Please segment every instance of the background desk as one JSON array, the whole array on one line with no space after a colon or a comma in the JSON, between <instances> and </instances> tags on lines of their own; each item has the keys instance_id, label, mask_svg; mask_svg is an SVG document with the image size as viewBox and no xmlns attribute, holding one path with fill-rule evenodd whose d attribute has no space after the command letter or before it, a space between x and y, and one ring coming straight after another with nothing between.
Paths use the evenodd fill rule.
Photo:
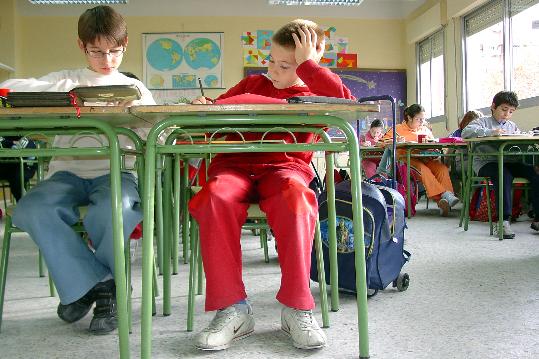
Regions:
<instances>
[{"instance_id":1,"label":"background desk","mask_svg":"<svg viewBox=\"0 0 539 359\"><path fill-rule=\"evenodd\" d=\"M174 106L147 106L135 107L130 110L135 116L155 124L148 136L145 157L144 198L143 280L142 335L141 351L142 358L151 358L151 315L153 240L153 225L155 189L155 162L157 154L202 154L213 153L254 152L330 151L335 152L350 151L354 224L354 232L360 240L356 244L356 268L360 357L369 357L364 251L361 203L359 151L356 134L348 121L355 120L360 117L362 112L378 112L378 105L328 105L302 104L300 105L196 105ZM157 144L158 137L167 129L178 128L196 131L202 127L213 133L221 128L233 129L237 128L247 132L249 127L274 127L280 132L292 131L305 126L313 128L332 127L340 129L345 135L346 141L336 143L284 144L199 144L186 142L174 146ZM332 300L339 297L332 294ZM336 294L338 286L333 286Z\"/></svg>"},{"instance_id":2,"label":"background desk","mask_svg":"<svg viewBox=\"0 0 539 359\"><path fill-rule=\"evenodd\" d=\"M534 145L539 144L539 136L497 136L493 137L483 137L464 139L468 145L468 173L467 178L470 179L473 174L473 169L472 165L474 156L495 156L498 163L498 179L503 177L504 156L525 155L537 155L539 151ZM497 194L498 203L497 207L498 211L498 236L499 240L503 240L503 215L500 215L500 209L503 209L503 180L499 180L498 196ZM490 144L498 147L498 151L490 153L481 153L473 152L476 144ZM467 203L465 211L469 209L469 203ZM521 148L526 145L526 150ZM466 188L471 188L467 184Z\"/></svg>"},{"instance_id":3,"label":"background desk","mask_svg":"<svg viewBox=\"0 0 539 359\"><path fill-rule=\"evenodd\" d=\"M454 157L459 156L461 160L461 173L465 174L464 167L464 158L467 147L466 143L441 143L435 142L423 143L406 142L397 144L397 150L405 150L406 154L407 174L407 186L406 190L407 196L407 215L409 219L412 215L411 208L410 178L411 165L410 163L411 157L423 158L436 157L438 156L443 157ZM429 149L436 150L440 153L439 154L419 153L421 152L413 153L414 150L424 151L431 150ZM454 149L454 153L448 153L444 151L446 149Z\"/></svg>"}]
</instances>

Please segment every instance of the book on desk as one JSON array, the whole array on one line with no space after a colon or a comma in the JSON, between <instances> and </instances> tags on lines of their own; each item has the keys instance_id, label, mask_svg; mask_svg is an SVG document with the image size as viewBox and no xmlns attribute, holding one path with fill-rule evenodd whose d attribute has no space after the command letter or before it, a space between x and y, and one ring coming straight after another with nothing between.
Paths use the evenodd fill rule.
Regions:
<instances>
[{"instance_id":1,"label":"book on desk","mask_svg":"<svg viewBox=\"0 0 539 359\"><path fill-rule=\"evenodd\" d=\"M141 91L134 85L109 85L107 86L91 86L77 87L67 92L22 92L16 91L8 93L7 102L11 107L56 107L73 106L75 101L79 106L88 103L104 103L133 101L141 98Z\"/></svg>"}]
</instances>

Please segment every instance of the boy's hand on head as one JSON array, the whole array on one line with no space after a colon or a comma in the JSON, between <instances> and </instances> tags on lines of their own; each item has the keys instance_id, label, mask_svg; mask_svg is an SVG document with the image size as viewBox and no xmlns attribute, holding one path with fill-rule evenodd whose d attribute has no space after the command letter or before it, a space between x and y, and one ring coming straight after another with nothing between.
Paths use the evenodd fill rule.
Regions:
<instances>
[{"instance_id":1,"label":"boy's hand on head","mask_svg":"<svg viewBox=\"0 0 539 359\"><path fill-rule=\"evenodd\" d=\"M317 48L317 35L315 31L306 27L300 27L298 30L299 36L294 33L292 34L295 44L295 59L298 65L308 60L313 60L318 63L323 55L324 49L324 40Z\"/></svg>"}]
</instances>

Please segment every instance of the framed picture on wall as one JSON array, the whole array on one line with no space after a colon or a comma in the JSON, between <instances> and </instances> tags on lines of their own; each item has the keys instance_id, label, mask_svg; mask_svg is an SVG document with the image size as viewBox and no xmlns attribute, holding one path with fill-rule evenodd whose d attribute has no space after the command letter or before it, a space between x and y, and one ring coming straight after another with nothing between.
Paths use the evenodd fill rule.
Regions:
<instances>
[{"instance_id":1,"label":"framed picture on wall","mask_svg":"<svg viewBox=\"0 0 539 359\"><path fill-rule=\"evenodd\" d=\"M178 90L199 88L199 77L204 88L223 88L223 52L224 34L220 32L175 32L171 33L142 33L143 65L143 81L149 90Z\"/></svg>"},{"instance_id":2,"label":"framed picture on wall","mask_svg":"<svg viewBox=\"0 0 539 359\"><path fill-rule=\"evenodd\" d=\"M337 68L332 68L331 71L340 76L343 82L351 91L353 95L357 98L370 96L389 95L396 99L397 107L397 117L396 122L399 123L403 120L403 111L405 107L407 93L406 70L363 69ZM377 118L382 120L387 126L391 126L392 116L392 111L391 104L387 101L380 102L380 112L370 116L360 123L359 132L367 130L371 121ZM244 76L255 74L267 73L267 67L244 67Z\"/></svg>"}]
</instances>

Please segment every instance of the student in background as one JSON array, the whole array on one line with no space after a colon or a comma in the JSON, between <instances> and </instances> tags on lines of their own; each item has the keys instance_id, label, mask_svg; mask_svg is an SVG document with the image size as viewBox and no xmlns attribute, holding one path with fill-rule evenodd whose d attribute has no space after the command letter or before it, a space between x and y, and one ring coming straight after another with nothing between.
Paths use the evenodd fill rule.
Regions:
<instances>
[{"instance_id":1,"label":"student in background","mask_svg":"<svg viewBox=\"0 0 539 359\"><path fill-rule=\"evenodd\" d=\"M491 106L491 116L479 118L473 121L465 127L462 133L462 138L471 138L483 136L499 136L503 134L521 133L516 124L510 120L519 105L517 94L510 91L502 91L494 95ZM516 236L510 225L510 219L512 211L512 184L514 176L529 179L531 190L531 200L535 213L531 228L539 232L539 185L539 176L531 165L524 164L519 156L505 156L504 160L503 173L503 238L510 239ZM495 197L497 197L499 184L497 159L493 156L482 155L473 157L473 169L480 176L489 177L495 188ZM485 142L479 144L474 148L474 152L483 153L494 153L498 151L497 146ZM496 198L495 204L499 203Z\"/></svg>"},{"instance_id":2,"label":"student in background","mask_svg":"<svg viewBox=\"0 0 539 359\"><path fill-rule=\"evenodd\" d=\"M326 345L326 335L318 325L312 313L314 302L309 286L311 251L318 206L315 194L308 186L315 175L310 167L312 152L291 152L287 153L259 153L219 154L212 161L208 170L208 182L189 202L189 210L199 224L201 249L206 277L206 311L218 310L210 325L195 337L196 347L205 350L221 350L229 347L232 341L252 334L254 327L253 311L248 301L242 277L241 248L240 244L241 228L247 217L247 209L250 202L257 201L264 212L275 235L282 275L277 300L283 304L281 315L281 327L292 339L293 345L302 349L320 348ZM313 22L305 20L294 20L277 31L272 38L268 74L248 76L217 99L224 99L247 93L281 99L297 96L319 95L353 99L352 95L336 74L318 64L324 52L324 34L322 28ZM310 143L314 134L296 133L297 142ZM292 134L280 133L270 137L282 139L289 143L295 142ZM246 134L245 138L253 139L260 138L261 134ZM193 103L207 103L208 99L200 97Z\"/></svg>"},{"instance_id":3,"label":"student in background","mask_svg":"<svg viewBox=\"0 0 539 359\"><path fill-rule=\"evenodd\" d=\"M462 168L466 171L467 165L467 149L460 149L456 150L450 149L446 151L448 154L455 153L463 153L464 165L462 166L461 161L461 156L457 155L453 157L444 157L444 163L450 167L453 180L460 180L463 178L462 173ZM471 122L476 119L484 116L481 112L474 110L469 110L463 117L459 124L459 127L453 132L448 136L458 138L462 137L462 132L465 127Z\"/></svg>"},{"instance_id":4,"label":"student in background","mask_svg":"<svg viewBox=\"0 0 539 359\"><path fill-rule=\"evenodd\" d=\"M88 313L95 302L94 314L89 328L92 334L105 334L117 328L115 285L113 277L114 267L110 178L109 159L90 159L86 157L58 157L51 160L47 178L29 191L18 203L13 216L13 223L28 233L41 249L61 300L56 311L59 317L69 323L78 321ZM122 16L109 6L98 6L87 10L80 17L78 23L78 46L87 63L83 69L54 72L37 79L14 79L1 83L0 87L9 88L13 91L68 91L78 86L117 85L136 85L142 93L142 99L131 104L155 104L152 95L141 82L121 74L118 70L128 43L126 24ZM136 177L132 173L124 172L121 179L123 212L124 237L126 240L142 218ZM75 140L74 136L55 136L53 147L90 147L101 146L96 139L84 136ZM89 206L83 222L92 244L92 250L71 227L80 220L78 206ZM132 143L122 136L119 143L123 147L129 147ZM126 159L126 168L133 168L134 159ZM107 142L106 138L101 136L102 141Z\"/></svg>"},{"instance_id":5,"label":"student in background","mask_svg":"<svg viewBox=\"0 0 539 359\"><path fill-rule=\"evenodd\" d=\"M376 119L371 122L369 130L364 134L360 136L360 145L366 147L376 146L384 134L383 132L384 128L383 121ZM363 172L365 173L366 178L370 178L376 174L376 170L380 162L380 158L367 158L362 160L361 164Z\"/></svg>"},{"instance_id":6,"label":"student in background","mask_svg":"<svg viewBox=\"0 0 539 359\"><path fill-rule=\"evenodd\" d=\"M459 124L458 129L451 133L449 137L462 137L462 132L465 127L471 122L476 119L479 118L483 117L483 115L481 112L474 110L469 110L463 117Z\"/></svg>"},{"instance_id":7,"label":"student in background","mask_svg":"<svg viewBox=\"0 0 539 359\"><path fill-rule=\"evenodd\" d=\"M421 180L427 192L427 196L437 202L441 216L447 216L451 207L457 204L460 200L455 196L452 184L450 179L448 167L437 158L427 157L412 157L409 164L418 170L421 176ZM406 141L414 142L418 142L418 135L424 135L428 139L433 139L434 137L430 129L424 126L425 116L425 110L420 104L413 104L404 110L405 121L396 126L397 135L404 137ZM389 138L392 138L392 130L385 135ZM406 154L402 151L398 151L399 158Z\"/></svg>"}]
</instances>

